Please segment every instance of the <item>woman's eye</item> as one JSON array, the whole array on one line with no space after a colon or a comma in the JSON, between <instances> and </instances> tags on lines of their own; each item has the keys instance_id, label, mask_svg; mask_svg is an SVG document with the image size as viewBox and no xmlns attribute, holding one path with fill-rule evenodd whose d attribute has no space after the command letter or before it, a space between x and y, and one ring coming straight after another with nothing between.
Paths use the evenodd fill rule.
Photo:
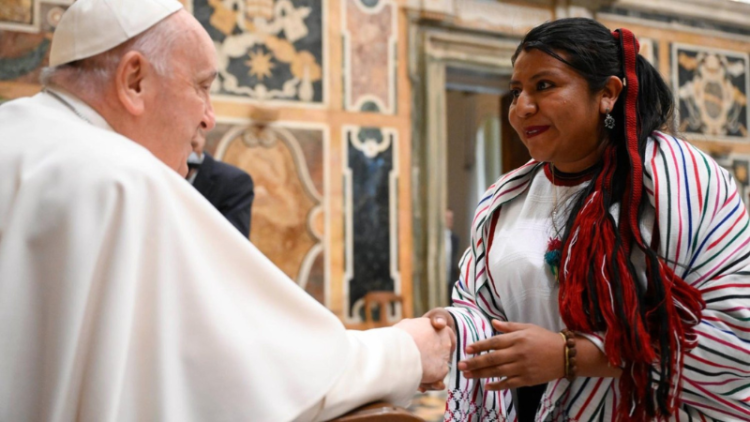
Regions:
<instances>
[{"instance_id":1,"label":"woman's eye","mask_svg":"<svg viewBox=\"0 0 750 422\"><path fill-rule=\"evenodd\" d=\"M553 86L550 82L544 81L540 81L537 86L537 89L540 90L544 90L552 87Z\"/></svg>"},{"instance_id":2,"label":"woman's eye","mask_svg":"<svg viewBox=\"0 0 750 422\"><path fill-rule=\"evenodd\" d=\"M518 98L520 94L521 91L518 89L512 89L511 88L510 93L513 98Z\"/></svg>"}]
</instances>

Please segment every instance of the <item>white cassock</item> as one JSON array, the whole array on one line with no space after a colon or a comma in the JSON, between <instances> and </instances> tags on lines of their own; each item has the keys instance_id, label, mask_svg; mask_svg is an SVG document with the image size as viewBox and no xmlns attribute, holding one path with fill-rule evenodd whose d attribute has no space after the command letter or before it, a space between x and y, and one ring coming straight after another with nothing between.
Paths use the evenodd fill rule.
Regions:
<instances>
[{"instance_id":1,"label":"white cassock","mask_svg":"<svg viewBox=\"0 0 750 422\"><path fill-rule=\"evenodd\" d=\"M327 419L366 402L382 399L404 405L417 389L422 374L419 352L410 336L396 327L365 332L346 331L338 319L290 280L231 226L193 187L144 148L113 131L99 114L71 95L56 91L6 103L0 107L0 421L306 421Z\"/></svg>"}]
</instances>

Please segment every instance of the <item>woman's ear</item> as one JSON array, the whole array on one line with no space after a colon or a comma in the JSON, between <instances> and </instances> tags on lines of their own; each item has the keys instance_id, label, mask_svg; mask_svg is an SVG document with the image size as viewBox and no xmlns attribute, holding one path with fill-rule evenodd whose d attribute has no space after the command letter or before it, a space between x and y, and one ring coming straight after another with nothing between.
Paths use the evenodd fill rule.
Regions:
<instances>
[{"instance_id":1,"label":"woman's ear","mask_svg":"<svg viewBox=\"0 0 750 422\"><path fill-rule=\"evenodd\" d=\"M115 78L115 87L118 98L122 105L131 115L138 116L142 115L145 110L145 96L144 87L147 78L152 77L153 72L146 59L140 52L134 51L130 51L123 56L116 70Z\"/></svg>"},{"instance_id":2,"label":"woman's ear","mask_svg":"<svg viewBox=\"0 0 750 422\"><path fill-rule=\"evenodd\" d=\"M623 82L618 76L610 76L600 94L600 113L603 114L613 110L616 103L623 89Z\"/></svg>"}]
</instances>

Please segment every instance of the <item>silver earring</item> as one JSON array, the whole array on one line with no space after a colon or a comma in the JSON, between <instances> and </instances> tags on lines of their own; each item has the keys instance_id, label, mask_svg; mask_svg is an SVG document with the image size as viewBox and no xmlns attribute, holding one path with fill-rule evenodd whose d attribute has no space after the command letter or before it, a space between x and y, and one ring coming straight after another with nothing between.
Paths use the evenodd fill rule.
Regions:
<instances>
[{"instance_id":1,"label":"silver earring","mask_svg":"<svg viewBox=\"0 0 750 422\"><path fill-rule=\"evenodd\" d=\"M604 118L604 124L605 128L609 130L613 129L615 124L615 120L611 115L607 109L605 120Z\"/></svg>"}]
</instances>

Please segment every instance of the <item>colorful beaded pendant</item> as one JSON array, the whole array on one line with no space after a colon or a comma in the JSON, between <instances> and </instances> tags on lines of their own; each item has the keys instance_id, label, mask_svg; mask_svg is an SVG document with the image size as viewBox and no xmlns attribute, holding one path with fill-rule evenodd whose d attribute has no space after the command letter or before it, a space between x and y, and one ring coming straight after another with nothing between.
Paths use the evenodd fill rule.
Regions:
<instances>
[{"instance_id":1,"label":"colorful beaded pendant","mask_svg":"<svg viewBox=\"0 0 750 422\"><path fill-rule=\"evenodd\" d=\"M544 255L544 259L555 279L557 281L559 277L559 268L561 260L561 256L562 242L558 237L554 237L549 239L547 249Z\"/></svg>"}]
</instances>

